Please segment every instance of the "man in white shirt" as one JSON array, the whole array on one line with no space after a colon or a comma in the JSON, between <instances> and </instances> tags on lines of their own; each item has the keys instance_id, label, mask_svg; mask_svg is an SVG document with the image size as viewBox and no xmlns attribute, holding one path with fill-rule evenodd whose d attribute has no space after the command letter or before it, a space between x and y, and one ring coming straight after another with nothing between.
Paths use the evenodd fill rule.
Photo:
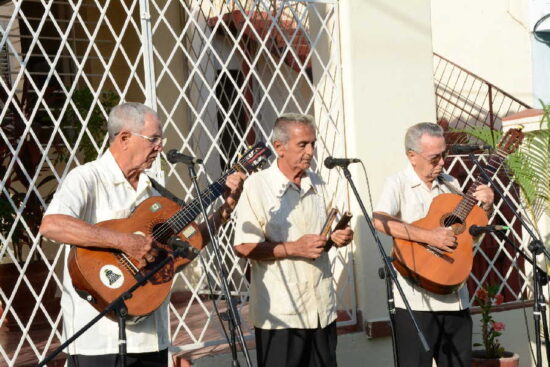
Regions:
<instances>
[{"instance_id":1,"label":"man in white shirt","mask_svg":"<svg viewBox=\"0 0 550 367\"><path fill-rule=\"evenodd\" d=\"M152 237L114 231L94 224L105 220L125 218L145 199L159 194L153 187L144 170L149 168L163 148L162 130L160 121L155 111L139 103L125 103L113 108L108 118L109 149L97 160L75 168L68 174L57 191L45 214L40 229L42 235L59 243L86 247L109 248L120 250L140 262L141 266L154 262L157 251ZM168 366L167 349L169 345L167 299L163 305L144 320L134 325L127 324L127 366ZM68 347L68 365L81 367L96 366L118 366L118 323L104 317ZM99 313L75 292L67 267L65 266L61 304L63 315L64 337L70 337ZM228 219L239 197L243 180L243 174L235 174L228 177L226 184L228 188L225 202L211 218L217 227L223 221ZM200 225L201 232L205 239L209 239L205 226ZM66 246L65 264L71 246Z\"/></svg>"},{"instance_id":2,"label":"man in white shirt","mask_svg":"<svg viewBox=\"0 0 550 367\"><path fill-rule=\"evenodd\" d=\"M460 190L457 180L443 172L446 147L442 127L432 123L420 123L408 128L405 138L405 150L410 163L408 167L387 179L382 193L374 210L374 225L378 230L394 237L428 244L446 252L453 252L458 240L451 229L441 227L429 230L409 224L426 216L433 198L441 194ZM394 296L396 309L395 328L399 367L431 367L434 358L438 366L471 366L472 334L472 322L468 307L468 292L465 286L450 294L442 295L430 292L414 284L396 272L400 284L430 347L430 352L425 352L398 292L394 290ZM493 192L487 185L479 185L473 196L483 204L482 208L488 212L492 209Z\"/></svg>"},{"instance_id":3,"label":"man in white shirt","mask_svg":"<svg viewBox=\"0 0 550 367\"><path fill-rule=\"evenodd\" d=\"M252 269L250 291L250 317L255 327L257 360L259 367L284 366L291 367L336 366L336 298L328 256L324 248L327 239L320 235L331 201L322 178L309 169L314 152L316 133L312 117L296 114L286 114L276 119L272 139L278 158L268 169L252 175L245 183L240 201L236 208L235 249L237 255L251 259ZM331 238L337 246L345 246L352 241L353 231L348 227L332 233Z\"/></svg>"}]
</instances>

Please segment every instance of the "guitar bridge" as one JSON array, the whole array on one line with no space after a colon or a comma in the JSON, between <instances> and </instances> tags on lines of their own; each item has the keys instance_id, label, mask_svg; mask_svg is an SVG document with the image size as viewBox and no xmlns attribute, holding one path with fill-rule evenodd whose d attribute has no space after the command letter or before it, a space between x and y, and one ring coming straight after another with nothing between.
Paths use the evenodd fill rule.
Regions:
<instances>
[{"instance_id":1,"label":"guitar bridge","mask_svg":"<svg viewBox=\"0 0 550 367\"><path fill-rule=\"evenodd\" d=\"M447 262L451 264L454 263L455 260L453 258L449 256L443 251L438 248L429 245L425 245L426 249L431 253L437 256Z\"/></svg>"}]
</instances>

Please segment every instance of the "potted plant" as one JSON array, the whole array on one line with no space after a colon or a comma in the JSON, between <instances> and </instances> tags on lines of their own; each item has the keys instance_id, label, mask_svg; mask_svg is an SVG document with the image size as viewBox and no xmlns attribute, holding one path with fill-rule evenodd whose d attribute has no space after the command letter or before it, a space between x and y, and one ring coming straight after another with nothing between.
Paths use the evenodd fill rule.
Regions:
<instances>
[{"instance_id":1,"label":"potted plant","mask_svg":"<svg viewBox=\"0 0 550 367\"><path fill-rule=\"evenodd\" d=\"M503 296L498 293L499 285L493 285L480 288L476 293L474 299L481 310L481 329L482 343L474 343L474 347L482 346L483 350L474 350L473 353L472 367L517 367L519 364L519 355L505 351L498 339L502 334L505 329L505 324L501 322L496 322L492 316L493 307L502 304L503 300Z\"/></svg>"}]
</instances>

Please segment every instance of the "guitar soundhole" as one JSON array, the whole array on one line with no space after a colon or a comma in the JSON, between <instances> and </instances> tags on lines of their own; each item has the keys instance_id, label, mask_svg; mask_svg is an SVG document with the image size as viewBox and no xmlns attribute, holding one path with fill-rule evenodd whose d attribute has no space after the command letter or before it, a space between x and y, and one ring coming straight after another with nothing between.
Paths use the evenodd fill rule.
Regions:
<instances>
[{"instance_id":1,"label":"guitar soundhole","mask_svg":"<svg viewBox=\"0 0 550 367\"><path fill-rule=\"evenodd\" d=\"M459 217L451 213L449 213L442 216L440 224L443 227L451 227L455 233L457 235L462 233L465 229L465 225L462 219Z\"/></svg>"}]
</instances>

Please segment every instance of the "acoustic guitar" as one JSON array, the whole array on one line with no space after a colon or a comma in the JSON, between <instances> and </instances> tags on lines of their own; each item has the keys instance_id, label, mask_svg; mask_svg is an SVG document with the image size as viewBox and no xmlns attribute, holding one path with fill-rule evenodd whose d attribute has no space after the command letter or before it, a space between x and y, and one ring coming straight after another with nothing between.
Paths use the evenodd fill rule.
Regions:
<instances>
[{"instance_id":1,"label":"acoustic guitar","mask_svg":"<svg viewBox=\"0 0 550 367\"><path fill-rule=\"evenodd\" d=\"M175 237L187 242L194 248L195 255L206 245L194 220L201 212L200 199L206 208L226 190L225 181L227 176L238 171L249 174L265 163L271 152L263 143L259 143L246 152L236 164L202 192L200 197L181 207L172 200L159 196L151 197L140 203L128 218L110 220L97 223L98 226L121 232L150 235L155 239L159 254L155 261L140 269L139 262L119 250L72 246L69 256L68 265L73 285L79 295L88 301L96 310L101 311L124 292L137 283L137 279L145 275L159 262L174 252L174 247L170 245ZM190 255L191 259L178 257L168 263L146 283L134 291L133 296L125 301L130 321L135 323L155 310L163 303L170 291L174 275L192 260ZM114 313L107 316L114 319Z\"/></svg>"},{"instance_id":2,"label":"acoustic guitar","mask_svg":"<svg viewBox=\"0 0 550 367\"><path fill-rule=\"evenodd\" d=\"M426 229L432 229L440 227L450 227L457 238L458 245L452 253L446 252L426 244L402 239L394 239L393 256L393 265L402 275L423 288L437 294L449 294L459 288L466 280L471 272L473 261L473 239L468 230L472 225L485 226L488 222L488 218L483 209L476 205L477 201L472 195L479 185L487 184L487 180L480 174L464 196L448 193L439 195L433 199L426 217L411 224L415 226ZM490 176L494 175L502 165L507 155L516 150L523 138L523 133L518 129L510 129L501 140L497 148L496 153L490 156L485 169Z\"/></svg>"}]
</instances>

